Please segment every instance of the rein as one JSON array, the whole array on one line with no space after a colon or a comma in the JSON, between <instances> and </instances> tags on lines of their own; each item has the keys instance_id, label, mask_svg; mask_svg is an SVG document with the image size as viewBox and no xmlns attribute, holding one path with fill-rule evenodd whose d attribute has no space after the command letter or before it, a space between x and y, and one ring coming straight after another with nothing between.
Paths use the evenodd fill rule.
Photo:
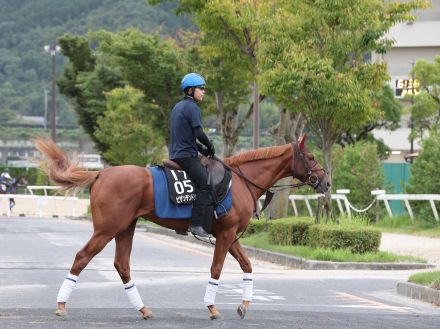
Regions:
<instances>
[{"instance_id":1,"label":"rein","mask_svg":"<svg viewBox=\"0 0 440 329\"><path fill-rule=\"evenodd\" d=\"M309 185L314 188L320 183L318 176L314 173L323 169L314 169L317 163L317 162L310 168L305 158L304 157L304 153L300 150L296 144L292 142L293 154L294 156L297 155L300 157L307 172L307 176L304 182L294 184L274 185L268 188L263 187L255 183L244 175L240 168L238 166L238 170L228 165L220 159L214 156L214 158L222 164L226 168L230 170L245 181L247 187L250 192L254 202L254 214L259 218L260 212L264 211L271 201L273 196L276 192L284 190L294 188L298 188L307 185ZM248 185L251 185L263 191L263 193L266 193L266 197L262 207L258 212L257 207L257 199L256 197ZM294 173L294 168L292 168L292 177ZM273 188L278 188L274 191ZM299 150L295 150L296 147Z\"/></svg>"}]
</instances>

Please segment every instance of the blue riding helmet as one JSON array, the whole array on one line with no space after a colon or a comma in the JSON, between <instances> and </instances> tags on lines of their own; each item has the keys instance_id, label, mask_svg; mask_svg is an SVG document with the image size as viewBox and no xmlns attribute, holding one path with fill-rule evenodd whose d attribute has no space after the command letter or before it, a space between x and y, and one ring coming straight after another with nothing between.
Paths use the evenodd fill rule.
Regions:
<instances>
[{"instance_id":1,"label":"blue riding helmet","mask_svg":"<svg viewBox=\"0 0 440 329\"><path fill-rule=\"evenodd\" d=\"M200 75L196 73L189 73L184 76L181 82L181 88L183 92L187 88L199 86L203 86L206 84L204 78Z\"/></svg>"}]
</instances>

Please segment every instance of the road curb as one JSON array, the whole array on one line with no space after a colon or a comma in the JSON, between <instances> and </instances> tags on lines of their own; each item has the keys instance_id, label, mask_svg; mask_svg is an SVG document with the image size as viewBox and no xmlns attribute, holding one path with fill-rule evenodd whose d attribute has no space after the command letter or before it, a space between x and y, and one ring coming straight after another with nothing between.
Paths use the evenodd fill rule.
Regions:
<instances>
[{"instance_id":1,"label":"road curb","mask_svg":"<svg viewBox=\"0 0 440 329\"><path fill-rule=\"evenodd\" d=\"M243 248L246 252L248 256L261 260L270 262L284 266L300 269L317 270L401 270L424 269L434 268L434 265L429 264L411 263L366 263L344 262L319 261L309 260L276 252L268 251L243 245ZM210 245L207 243L196 239L191 235L184 235L176 234L174 230L143 224L138 224L136 228L148 232L169 236L177 239L199 244L204 245Z\"/></svg>"},{"instance_id":2,"label":"road curb","mask_svg":"<svg viewBox=\"0 0 440 329\"><path fill-rule=\"evenodd\" d=\"M397 282L397 293L404 296L434 304L440 307L440 291L432 288L417 284L409 282Z\"/></svg>"}]
</instances>

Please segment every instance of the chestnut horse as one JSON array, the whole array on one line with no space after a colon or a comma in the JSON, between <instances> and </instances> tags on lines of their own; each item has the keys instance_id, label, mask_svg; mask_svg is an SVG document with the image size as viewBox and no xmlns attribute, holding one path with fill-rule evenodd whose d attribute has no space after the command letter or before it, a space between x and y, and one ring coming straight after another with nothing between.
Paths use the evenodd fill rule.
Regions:
<instances>
[{"instance_id":1,"label":"chestnut horse","mask_svg":"<svg viewBox=\"0 0 440 329\"><path fill-rule=\"evenodd\" d=\"M152 313L142 302L140 295L130 276L130 257L137 218L142 217L164 227L178 231L187 231L191 219L165 219L156 217L154 204L153 179L149 168L130 165L112 167L97 171L86 171L70 163L65 152L50 140L37 139L35 142L38 149L46 156L45 169L51 181L68 191L90 186L90 198L94 232L83 248L78 251L71 268L59 291L57 299L58 304L56 315L66 315L66 303L80 273L95 256L114 238L116 243L114 265L120 276L130 301L134 308L142 313L144 319L149 318ZM226 216L214 221L212 231L216 241L211 268L211 278L207 285L204 301L212 320L219 315L214 302L219 280L226 256L228 252L237 260L243 272L243 300L237 311L240 317L244 317L252 297L252 266L236 235L245 230L257 207L257 200L268 189L281 178L291 176L303 182L297 185L311 185L318 193L325 193L329 188L328 176L304 144L307 136L303 135L298 142L279 146L256 149L223 160L232 170L232 207Z\"/></svg>"}]
</instances>

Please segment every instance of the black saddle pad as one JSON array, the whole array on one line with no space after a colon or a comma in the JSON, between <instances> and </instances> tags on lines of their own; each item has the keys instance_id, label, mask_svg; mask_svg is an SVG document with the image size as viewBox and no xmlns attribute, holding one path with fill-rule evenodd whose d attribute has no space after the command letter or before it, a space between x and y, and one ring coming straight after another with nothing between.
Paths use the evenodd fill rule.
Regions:
<instances>
[{"instance_id":1,"label":"black saddle pad","mask_svg":"<svg viewBox=\"0 0 440 329\"><path fill-rule=\"evenodd\" d=\"M171 169L167 167L164 167L165 172L167 179L168 188L169 192L169 196L172 202L176 204L192 204L196 197L195 190L196 190L195 185L193 182L184 170ZM231 183L232 174L230 170L226 168L225 170L225 174L221 182L215 185L214 186L214 200L215 204L221 203L226 196Z\"/></svg>"}]
</instances>

